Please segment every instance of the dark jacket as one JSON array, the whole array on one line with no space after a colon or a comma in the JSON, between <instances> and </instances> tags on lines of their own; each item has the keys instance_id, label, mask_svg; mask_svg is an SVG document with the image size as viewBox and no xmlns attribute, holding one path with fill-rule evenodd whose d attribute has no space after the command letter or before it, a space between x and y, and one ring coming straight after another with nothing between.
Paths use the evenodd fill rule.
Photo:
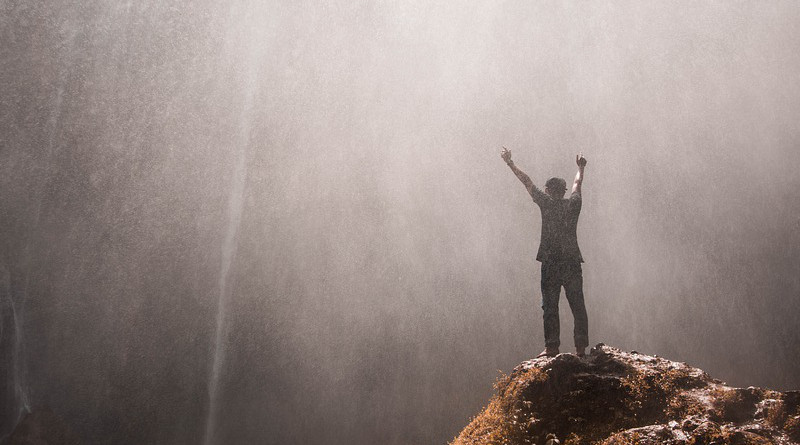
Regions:
<instances>
[{"instance_id":1,"label":"dark jacket","mask_svg":"<svg viewBox=\"0 0 800 445\"><path fill-rule=\"evenodd\" d=\"M537 255L537 261L544 262L576 261L584 262L577 241L577 224L581 208L581 196L579 192L575 192L567 199L554 199L533 185L530 193L534 202L540 207L542 218L542 226L540 246Z\"/></svg>"}]
</instances>

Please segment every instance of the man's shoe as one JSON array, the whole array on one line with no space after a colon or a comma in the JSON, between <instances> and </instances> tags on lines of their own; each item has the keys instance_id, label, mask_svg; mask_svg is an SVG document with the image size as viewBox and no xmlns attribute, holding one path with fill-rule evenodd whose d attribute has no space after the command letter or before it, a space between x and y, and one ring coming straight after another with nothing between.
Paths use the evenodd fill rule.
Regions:
<instances>
[{"instance_id":1,"label":"man's shoe","mask_svg":"<svg viewBox=\"0 0 800 445\"><path fill-rule=\"evenodd\" d=\"M585 357L585 348L576 348L576 355L581 358Z\"/></svg>"},{"instance_id":2,"label":"man's shoe","mask_svg":"<svg viewBox=\"0 0 800 445\"><path fill-rule=\"evenodd\" d=\"M538 358L549 357L553 357L559 354L559 349L557 348L546 348L545 350L540 353L537 357Z\"/></svg>"}]
</instances>

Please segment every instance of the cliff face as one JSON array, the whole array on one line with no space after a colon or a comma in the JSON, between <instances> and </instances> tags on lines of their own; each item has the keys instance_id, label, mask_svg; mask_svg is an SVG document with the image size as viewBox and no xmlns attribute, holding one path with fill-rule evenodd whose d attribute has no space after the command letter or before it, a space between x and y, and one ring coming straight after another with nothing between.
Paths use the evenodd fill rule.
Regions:
<instances>
[{"instance_id":1,"label":"cliff face","mask_svg":"<svg viewBox=\"0 0 800 445\"><path fill-rule=\"evenodd\" d=\"M509 375L500 377L495 385L497 392L483 411L477 415L451 445L499 444L663 444L800 444L800 391L781 392L758 388L733 388L688 365L634 352L625 352L599 343L584 359L568 353L522 362Z\"/></svg>"}]
</instances>

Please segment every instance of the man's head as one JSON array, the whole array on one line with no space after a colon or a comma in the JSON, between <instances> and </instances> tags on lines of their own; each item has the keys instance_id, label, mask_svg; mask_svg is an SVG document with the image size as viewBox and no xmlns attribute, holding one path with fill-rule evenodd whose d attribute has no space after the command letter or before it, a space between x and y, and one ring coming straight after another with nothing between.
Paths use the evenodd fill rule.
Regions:
<instances>
[{"instance_id":1,"label":"man's head","mask_svg":"<svg viewBox=\"0 0 800 445\"><path fill-rule=\"evenodd\" d=\"M547 180L545 186L545 192L551 197L555 199L560 199L564 197L566 190L566 181L561 178L554 177Z\"/></svg>"}]
</instances>

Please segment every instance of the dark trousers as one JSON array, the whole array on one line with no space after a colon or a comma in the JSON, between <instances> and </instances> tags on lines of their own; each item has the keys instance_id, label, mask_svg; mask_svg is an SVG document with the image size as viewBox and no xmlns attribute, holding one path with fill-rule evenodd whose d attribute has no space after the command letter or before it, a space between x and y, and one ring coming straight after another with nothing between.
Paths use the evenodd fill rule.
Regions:
<instances>
[{"instance_id":1,"label":"dark trousers","mask_svg":"<svg viewBox=\"0 0 800 445\"><path fill-rule=\"evenodd\" d=\"M584 302L582 268L580 262L574 261L570 262L543 262L541 268L542 307L543 311L545 342L547 348L558 348L560 344L559 299L562 285L565 289L566 297L574 318L574 340L576 348L584 348L588 346L588 320Z\"/></svg>"}]
</instances>

